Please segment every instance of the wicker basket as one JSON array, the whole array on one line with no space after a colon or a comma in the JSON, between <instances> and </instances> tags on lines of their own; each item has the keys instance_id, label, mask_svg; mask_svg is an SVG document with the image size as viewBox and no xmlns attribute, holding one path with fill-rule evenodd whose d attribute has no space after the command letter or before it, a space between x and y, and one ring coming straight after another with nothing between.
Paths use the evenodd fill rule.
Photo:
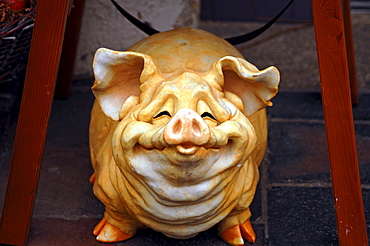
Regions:
<instances>
[{"instance_id":1,"label":"wicker basket","mask_svg":"<svg viewBox=\"0 0 370 246\"><path fill-rule=\"evenodd\" d=\"M25 70L32 35L32 31L34 23L35 14L36 10L31 8L30 12L23 15L12 21L0 24L0 85L11 81L18 78L17 74L24 74L22 70Z\"/></svg>"}]
</instances>

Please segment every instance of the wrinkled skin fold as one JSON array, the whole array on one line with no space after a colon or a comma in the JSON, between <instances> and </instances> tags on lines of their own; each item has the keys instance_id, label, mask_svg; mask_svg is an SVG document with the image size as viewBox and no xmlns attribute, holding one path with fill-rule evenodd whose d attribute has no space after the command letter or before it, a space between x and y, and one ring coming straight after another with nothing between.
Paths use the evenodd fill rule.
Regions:
<instances>
[{"instance_id":1,"label":"wrinkled skin fold","mask_svg":"<svg viewBox=\"0 0 370 246\"><path fill-rule=\"evenodd\" d=\"M137 229L146 226L175 238L187 238L192 237L218 223L221 237L230 244L239 245L243 240L254 241L255 235L249 221L251 216L250 207L259 178L258 167L264 155L267 138L267 129L265 107L272 105L270 100L277 92L279 74L276 68L270 67L261 71L243 59L240 53L225 41L204 31L187 28L182 28L150 36L124 52L100 49L96 52L94 63L95 84L92 89L96 99L91 113L90 134L91 159L94 170L93 178L95 195L103 202L106 208L103 221L93 230L98 240L104 242L114 242L127 239L134 235Z\"/></svg>"}]
</instances>

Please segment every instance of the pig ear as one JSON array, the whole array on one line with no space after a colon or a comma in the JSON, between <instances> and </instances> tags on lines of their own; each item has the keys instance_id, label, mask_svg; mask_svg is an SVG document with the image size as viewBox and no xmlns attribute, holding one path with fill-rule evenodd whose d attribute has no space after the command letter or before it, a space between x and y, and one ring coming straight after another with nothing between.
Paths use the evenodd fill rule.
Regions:
<instances>
[{"instance_id":1,"label":"pig ear","mask_svg":"<svg viewBox=\"0 0 370 246\"><path fill-rule=\"evenodd\" d=\"M279 72L274 66L260 71L253 65L241 58L238 58L227 56L217 61L215 64L217 72L223 79L218 79L219 84L227 91L229 91L240 97L243 102L245 115L249 116L261 109L272 105L271 99L277 94L280 77Z\"/></svg>"},{"instance_id":2,"label":"pig ear","mask_svg":"<svg viewBox=\"0 0 370 246\"><path fill-rule=\"evenodd\" d=\"M115 51L103 48L97 50L94 58L93 67L95 82L92 88L92 90L102 110L106 115L114 120L119 120L119 113L122 106L128 97L140 95L140 89L141 81L149 76L158 72L152 58L143 54L135 52L123 52Z\"/></svg>"}]
</instances>

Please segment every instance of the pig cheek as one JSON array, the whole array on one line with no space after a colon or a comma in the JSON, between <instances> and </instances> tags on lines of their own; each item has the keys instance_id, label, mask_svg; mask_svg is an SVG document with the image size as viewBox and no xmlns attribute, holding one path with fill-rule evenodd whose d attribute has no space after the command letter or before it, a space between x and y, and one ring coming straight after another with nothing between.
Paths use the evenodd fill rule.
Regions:
<instances>
[{"instance_id":1,"label":"pig cheek","mask_svg":"<svg viewBox=\"0 0 370 246\"><path fill-rule=\"evenodd\" d=\"M117 128L114 143L115 158L121 163L131 165L135 164L135 160L137 156L145 156L149 154L147 153L153 152L157 153L156 157L147 159L147 162L158 161L162 151L165 147L163 136L164 126L160 125L153 125L149 123L140 121L135 121L135 119L131 119L125 122L127 123L121 125L120 128ZM130 167L133 171L137 169L133 167Z\"/></svg>"},{"instance_id":2,"label":"pig cheek","mask_svg":"<svg viewBox=\"0 0 370 246\"><path fill-rule=\"evenodd\" d=\"M124 163L125 161L126 154L128 150L132 150L137 143L140 137L147 131L151 128L151 125L146 123L137 121L132 114L125 118L119 123L114 131L112 142L114 159L116 160L117 164Z\"/></svg>"},{"instance_id":3,"label":"pig cheek","mask_svg":"<svg viewBox=\"0 0 370 246\"><path fill-rule=\"evenodd\" d=\"M256 134L254 129L247 118L243 115L238 115L242 117L235 118L232 120L227 121L220 125L212 129L213 133L217 139L217 144L223 145L224 144L231 149L228 157L239 163L244 163L254 148L256 143ZM223 146L218 147L223 148Z\"/></svg>"},{"instance_id":4,"label":"pig cheek","mask_svg":"<svg viewBox=\"0 0 370 246\"><path fill-rule=\"evenodd\" d=\"M127 143L123 143L122 139L124 133L127 126L127 122L124 121L126 120L122 120L121 122L116 128L113 135L112 142L112 149L114 160L122 172L123 170L123 163L126 163L125 158L124 151L125 153L124 149L126 149L129 144L133 146L136 144L135 139L134 137L130 138L131 142ZM137 136L136 139L138 138Z\"/></svg>"}]
</instances>

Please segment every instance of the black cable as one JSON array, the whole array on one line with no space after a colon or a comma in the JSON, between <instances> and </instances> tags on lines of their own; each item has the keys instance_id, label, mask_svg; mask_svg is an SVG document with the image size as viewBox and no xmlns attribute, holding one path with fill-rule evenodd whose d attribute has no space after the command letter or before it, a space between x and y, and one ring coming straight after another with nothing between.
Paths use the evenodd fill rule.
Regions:
<instances>
[{"instance_id":1,"label":"black cable","mask_svg":"<svg viewBox=\"0 0 370 246\"><path fill-rule=\"evenodd\" d=\"M159 33L159 31L143 23L130 14L126 11L119 5L113 0L111 0L111 1L116 8L118 9L121 14L125 17L133 24L141 30L148 35L152 35L158 33Z\"/></svg>"},{"instance_id":2,"label":"black cable","mask_svg":"<svg viewBox=\"0 0 370 246\"><path fill-rule=\"evenodd\" d=\"M242 35L234 37L228 38L226 38L227 41L233 45L235 45L249 41L255 38L261 34L274 24L289 7L294 1L295 0L291 0L285 7L285 8L281 11L276 16L263 26L249 33Z\"/></svg>"},{"instance_id":3,"label":"black cable","mask_svg":"<svg viewBox=\"0 0 370 246\"><path fill-rule=\"evenodd\" d=\"M295 0L291 0L285 7L284 9L279 12L276 16L263 26L249 33L242 35L224 39L233 45L235 45L249 41L255 38L261 34L274 24L284 13L294 1ZM130 14L126 11L119 5L114 1L116 0L111 0L114 6L118 9L121 14L125 17L133 24L141 30L148 35L152 35L158 33L159 33L159 31L143 23Z\"/></svg>"}]
</instances>

